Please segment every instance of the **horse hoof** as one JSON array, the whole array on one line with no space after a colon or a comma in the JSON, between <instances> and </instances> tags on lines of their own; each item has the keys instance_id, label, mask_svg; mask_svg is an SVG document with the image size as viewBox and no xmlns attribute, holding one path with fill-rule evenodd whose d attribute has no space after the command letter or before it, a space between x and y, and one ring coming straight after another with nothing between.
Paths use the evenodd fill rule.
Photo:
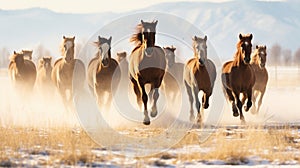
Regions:
<instances>
[{"instance_id":1,"label":"horse hoof","mask_svg":"<svg viewBox=\"0 0 300 168\"><path fill-rule=\"evenodd\" d=\"M204 104L204 109L207 109L209 106L209 104L207 103Z\"/></svg>"},{"instance_id":2,"label":"horse hoof","mask_svg":"<svg viewBox=\"0 0 300 168\"><path fill-rule=\"evenodd\" d=\"M247 113L249 110L249 109L246 105L244 108Z\"/></svg>"},{"instance_id":3,"label":"horse hoof","mask_svg":"<svg viewBox=\"0 0 300 168\"><path fill-rule=\"evenodd\" d=\"M152 117L156 117L157 115L157 110L153 111L150 113L151 118Z\"/></svg>"},{"instance_id":4,"label":"horse hoof","mask_svg":"<svg viewBox=\"0 0 300 168\"><path fill-rule=\"evenodd\" d=\"M150 120L144 120L143 123L145 125L150 125Z\"/></svg>"},{"instance_id":5,"label":"horse hoof","mask_svg":"<svg viewBox=\"0 0 300 168\"><path fill-rule=\"evenodd\" d=\"M238 117L239 115L240 114L236 111L234 111L233 114L234 117Z\"/></svg>"},{"instance_id":6,"label":"horse hoof","mask_svg":"<svg viewBox=\"0 0 300 168\"><path fill-rule=\"evenodd\" d=\"M254 107L252 107L250 111L252 113L250 114L256 115L258 113Z\"/></svg>"}]
</instances>

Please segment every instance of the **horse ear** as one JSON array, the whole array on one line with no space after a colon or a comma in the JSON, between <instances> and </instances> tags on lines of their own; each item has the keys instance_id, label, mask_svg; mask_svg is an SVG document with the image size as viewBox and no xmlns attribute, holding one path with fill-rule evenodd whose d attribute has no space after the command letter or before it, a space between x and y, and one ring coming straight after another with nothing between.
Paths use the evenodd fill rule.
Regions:
<instances>
[{"instance_id":1,"label":"horse ear","mask_svg":"<svg viewBox=\"0 0 300 168\"><path fill-rule=\"evenodd\" d=\"M239 34L239 38L241 41L243 37L241 33Z\"/></svg>"},{"instance_id":2,"label":"horse ear","mask_svg":"<svg viewBox=\"0 0 300 168\"><path fill-rule=\"evenodd\" d=\"M144 24L144 22L145 21L141 20L141 23Z\"/></svg>"},{"instance_id":3,"label":"horse ear","mask_svg":"<svg viewBox=\"0 0 300 168\"><path fill-rule=\"evenodd\" d=\"M250 40L252 40L253 36L254 35L250 34Z\"/></svg>"},{"instance_id":4,"label":"horse ear","mask_svg":"<svg viewBox=\"0 0 300 168\"><path fill-rule=\"evenodd\" d=\"M16 54L16 51L14 51L14 54Z\"/></svg>"},{"instance_id":5,"label":"horse ear","mask_svg":"<svg viewBox=\"0 0 300 168\"><path fill-rule=\"evenodd\" d=\"M109 44L111 44L112 38L112 36L110 36L109 40L108 38Z\"/></svg>"},{"instance_id":6,"label":"horse ear","mask_svg":"<svg viewBox=\"0 0 300 168\"><path fill-rule=\"evenodd\" d=\"M265 51L267 49L265 44L264 47Z\"/></svg>"},{"instance_id":7,"label":"horse ear","mask_svg":"<svg viewBox=\"0 0 300 168\"><path fill-rule=\"evenodd\" d=\"M207 36L205 34L204 40L207 41Z\"/></svg>"},{"instance_id":8,"label":"horse ear","mask_svg":"<svg viewBox=\"0 0 300 168\"><path fill-rule=\"evenodd\" d=\"M158 22L158 20L157 20L154 22L155 26L156 26Z\"/></svg>"},{"instance_id":9,"label":"horse ear","mask_svg":"<svg viewBox=\"0 0 300 168\"><path fill-rule=\"evenodd\" d=\"M98 42L100 42L101 38L99 34L98 38Z\"/></svg>"},{"instance_id":10,"label":"horse ear","mask_svg":"<svg viewBox=\"0 0 300 168\"><path fill-rule=\"evenodd\" d=\"M256 49L260 48L258 47L260 46L256 45Z\"/></svg>"},{"instance_id":11,"label":"horse ear","mask_svg":"<svg viewBox=\"0 0 300 168\"><path fill-rule=\"evenodd\" d=\"M198 36L195 36L191 39L194 41L196 41L197 37Z\"/></svg>"},{"instance_id":12,"label":"horse ear","mask_svg":"<svg viewBox=\"0 0 300 168\"><path fill-rule=\"evenodd\" d=\"M64 37L63 35L63 39L66 39L65 35Z\"/></svg>"},{"instance_id":13,"label":"horse ear","mask_svg":"<svg viewBox=\"0 0 300 168\"><path fill-rule=\"evenodd\" d=\"M73 36L72 40L74 41L75 40L75 36Z\"/></svg>"}]
</instances>

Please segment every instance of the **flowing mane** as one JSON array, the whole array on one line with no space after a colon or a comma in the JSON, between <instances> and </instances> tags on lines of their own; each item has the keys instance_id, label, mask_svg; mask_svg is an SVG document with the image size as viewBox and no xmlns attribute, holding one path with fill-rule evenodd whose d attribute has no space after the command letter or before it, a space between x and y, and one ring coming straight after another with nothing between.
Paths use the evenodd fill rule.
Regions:
<instances>
[{"instance_id":1,"label":"flowing mane","mask_svg":"<svg viewBox=\"0 0 300 168\"><path fill-rule=\"evenodd\" d=\"M143 26L141 23L137 25L135 29L136 29L136 33L131 36L130 41L131 42L132 42L137 46L142 44L143 39L142 38L142 34Z\"/></svg>"},{"instance_id":2,"label":"flowing mane","mask_svg":"<svg viewBox=\"0 0 300 168\"><path fill-rule=\"evenodd\" d=\"M242 47L241 47L243 43L241 40L237 43L236 48L237 46L237 50L234 56L233 66L234 65L235 66L239 66L242 61L243 57L242 59L243 52L242 54Z\"/></svg>"}]
</instances>

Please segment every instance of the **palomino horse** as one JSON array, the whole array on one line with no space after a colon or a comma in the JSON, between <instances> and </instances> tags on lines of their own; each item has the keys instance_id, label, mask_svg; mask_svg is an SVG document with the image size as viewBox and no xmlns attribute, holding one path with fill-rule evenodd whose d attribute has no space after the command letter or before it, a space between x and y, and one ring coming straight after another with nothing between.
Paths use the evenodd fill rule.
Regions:
<instances>
[{"instance_id":1,"label":"palomino horse","mask_svg":"<svg viewBox=\"0 0 300 168\"><path fill-rule=\"evenodd\" d=\"M237 50L234 57L234 61L229 61L224 64L222 70L222 83L225 95L227 96L232 105L233 116L237 118L240 114L240 119L243 124L245 123L245 119L242 110L243 103L240 100L240 92L248 99L247 104L244 111L248 111L252 105L252 89L255 83L255 75L250 65L252 46L251 42L252 38L252 34L246 35L239 34L239 41L237 44Z\"/></svg>"},{"instance_id":2,"label":"palomino horse","mask_svg":"<svg viewBox=\"0 0 300 168\"><path fill-rule=\"evenodd\" d=\"M194 122L193 99L193 95L194 95L196 103L195 105L197 110L197 123L201 125L202 123L202 115L200 109L201 105L198 97L198 93L202 90L203 92L202 103L205 110L209 107L209 99L212 94L215 80L216 78L216 68L214 64L211 60L207 58L207 36L202 38L195 36L193 39L194 58L190 59L186 64L184 70L184 81L189 98L190 104L190 120Z\"/></svg>"},{"instance_id":3,"label":"palomino horse","mask_svg":"<svg viewBox=\"0 0 300 168\"><path fill-rule=\"evenodd\" d=\"M9 75L11 79L14 86L17 90L22 96L26 96L27 92L29 95L33 89L36 79L36 68L33 62L24 58L24 54L21 52L22 53L18 53L14 51L13 55L10 58L9 71Z\"/></svg>"},{"instance_id":4,"label":"palomino horse","mask_svg":"<svg viewBox=\"0 0 300 168\"><path fill-rule=\"evenodd\" d=\"M53 69L51 75L51 77L61 96L65 105L71 105L74 94L82 90L84 86L85 76L85 69L84 65L82 61L74 58L74 48L75 44L74 43L75 37L67 37L63 36L62 46L61 49L63 58L58 59L54 64Z\"/></svg>"},{"instance_id":5,"label":"palomino horse","mask_svg":"<svg viewBox=\"0 0 300 168\"><path fill-rule=\"evenodd\" d=\"M53 83L52 82L51 76L52 70L53 68L51 63L52 61L52 57L49 57L45 56L39 60L37 76L37 82L39 86L48 88L48 86L52 86Z\"/></svg>"},{"instance_id":6,"label":"palomino horse","mask_svg":"<svg viewBox=\"0 0 300 168\"><path fill-rule=\"evenodd\" d=\"M157 114L157 108L156 104L159 97L159 92L158 90L161 85L165 72L166 65L166 61L164 52L162 48L158 46L155 46L155 42L156 26L158 21L152 22L145 22L141 19L141 23L136 27L137 33L131 37L130 41L135 43L136 45L130 56L129 67L130 80L132 81L134 91L136 95L138 104L139 104L140 108L143 102L144 106L144 118L143 122L146 126L150 124L150 119L148 115L148 107L147 109L148 96L145 89L145 84L151 84L151 89L149 95L150 99L154 99L152 107L151 117L155 117Z\"/></svg>"},{"instance_id":7,"label":"palomino horse","mask_svg":"<svg viewBox=\"0 0 300 168\"><path fill-rule=\"evenodd\" d=\"M22 50L23 55L24 53L24 58L30 60L32 60L32 55L33 51L31 50Z\"/></svg>"},{"instance_id":8,"label":"palomino horse","mask_svg":"<svg viewBox=\"0 0 300 168\"><path fill-rule=\"evenodd\" d=\"M88 66L88 82L89 86L96 96L98 104L101 107L105 106L110 107L112 99L113 93L113 89L116 89L116 86L118 86L120 79L120 71L118 62L115 59L111 58L111 42L112 36L108 39L98 36L98 41L96 42L95 43L98 49L98 50L95 57L91 60ZM106 91L108 93L108 97L105 101L105 95Z\"/></svg>"},{"instance_id":9,"label":"palomino horse","mask_svg":"<svg viewBox=\"0 0 300 168\"><path fill-rule=\"evenodd\" d=\"M251 113L256 114L258 113L261 106L263 97L266 89L266 87L268 80L268 73L265 67L267 56L266 46L256 46L256 48L252 56L252 58L250 64L254 71L256 80L254 85L253 88L253 106L251 109ZM256 104L255 104L259 93L260 93L260 97L258 101L258 105L256 109Z\"/></svg>"},{"instance_id":10,"label":"palomino horse","mask_svg":"<svg viewBox=\"0 0 300 168\"><path fill-rule=\"evenodd\" d=\"M173 46L169 47L165 47L163 48L164 50L167 63L166 72L163 81L163 88L166 93L168 100L173 103L176 99L180 95L182 86L183 86L183 77L184 65L183 63L175 62L175 52L176 48Z\"/></svg>"}]
</instances>

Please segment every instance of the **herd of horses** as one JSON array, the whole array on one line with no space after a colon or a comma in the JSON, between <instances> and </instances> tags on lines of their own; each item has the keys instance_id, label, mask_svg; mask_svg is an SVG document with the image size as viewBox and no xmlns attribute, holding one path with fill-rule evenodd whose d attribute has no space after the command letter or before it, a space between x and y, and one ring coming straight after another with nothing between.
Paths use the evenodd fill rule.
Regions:
<instances>
[{"instance_id":1,"label":"herd of horses","mask_svg":"<svg viewBox=\"0 0 300 168\"><path fill-rule=\"evenodd\" d=\"M65 105L71 105L73 96L75 95L77 90L82 90L86 81L97 102L99 107L111 104L114 92L120 83L122 84L121 74L128 74L127 78L132 84L137 103L144 113L144 117L143 124L150 125L149 111L151 117L155 117L158 113L157 104L159 97L159 88L163 88L166 94L171 99L177 97L179 90L173 88L182 86L186 88L190 104L190 119L201 125L203 116L201 112L209 107L209 99L213 92L214 85L216 78L216 68L212 60L208 59L207 46L207 35L203 38L196 36L192 37L194 56L184 64L175 61L175 52L176 48L173 46L161 48L155 44L156 28L158 21L150 22L145 22L142 20L136 27L136 33L131 36L130 41L134 43L135 47L126 61L126 52L117 53L117 61L111 55L111 49L112 37L106 38L99 36L97 40L94 44L97 48L96 54L90 61L86 69L84 64L81 60L74 57L75 37L63 37L61 48L62 56L52 65L52 57L44 57L40 59L37 68L32 60L32 51L28 51L14 52L10 58L9 71L9 75L14 86L22 96L31 92L34 86L47 87L52 86L57 89ZM254 114L259 111L266 88L268 78L268 74L265 67L267 54L266 50L266 46L256 46L255 50L252 54L252 34L239 34L239 40L236 46L236 52L232 61L229 61L223 64L221 77L224 93L231 104L234 118L240 116L241 123L245 123L245 119L243 113L243 105L246 112L249 110ZM197 117L195 118L193 109L194 99L197 112ZM201 104L198 97L200 90L203 94ZM145 88L146 83L151 85L148 94ZM257 108L255 103L260 92L260 96ZM151 105L151 108L148 107L148 98Z\"/></svg>"}]
</instances>

